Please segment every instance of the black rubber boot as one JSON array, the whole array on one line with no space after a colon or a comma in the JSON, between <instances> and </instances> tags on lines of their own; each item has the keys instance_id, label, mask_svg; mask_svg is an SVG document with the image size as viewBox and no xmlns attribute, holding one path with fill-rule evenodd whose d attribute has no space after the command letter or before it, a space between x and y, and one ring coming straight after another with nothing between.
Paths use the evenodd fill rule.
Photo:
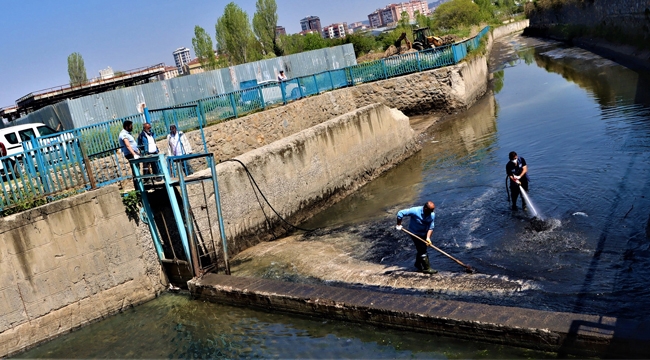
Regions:
<instances>
[{"instance_id":1,"label":"black rubber boot","mask_svg":"<svg viewBox=\"0 0 650 360\"><path fill-rule=\"evenodd\" d=\"M418 271L422 271L423 269L420 256L416 255L416 259L414 265L414 266Z\"/></svg>"},{"instance_id":2,"label":"black rubber boot","mask_svg":"<svg viewBox=\"0 0 650 360\"><path fill-rule=\"evenodd\" d=\"M421 256L420 262L422 265L421 273L422 272L426 274L434 274L438 271L431 269L428 257L426 254L424 254L422 255Z\"/></svg>"}]
</instances>

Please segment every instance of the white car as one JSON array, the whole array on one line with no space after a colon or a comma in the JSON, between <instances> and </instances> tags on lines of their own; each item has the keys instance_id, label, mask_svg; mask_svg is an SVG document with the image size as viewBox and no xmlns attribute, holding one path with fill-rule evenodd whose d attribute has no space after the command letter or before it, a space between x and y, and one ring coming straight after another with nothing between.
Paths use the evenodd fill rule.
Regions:
<instances>
[{"instance_id":1,"label":"white car","mask_svg":"<svg viewBox=\"0 0 650 360\"><path fill-rule=\"evenodd\" d=\"M9 164L12 167L17 166L17 162L15 158L11 158L11 156L22 152L26 150L23 146L23 142L28 141L33 137L36 138L57 133L55 130L42 123L31 123L13 126L0 129L0 150L1 154L0 158L6 156L10 158L0 161L0 172L5 173L12 172L17 175L20 175L18 169L14 168L10 169L5 169L5 164Z\"/></svg>"}]
</instances>

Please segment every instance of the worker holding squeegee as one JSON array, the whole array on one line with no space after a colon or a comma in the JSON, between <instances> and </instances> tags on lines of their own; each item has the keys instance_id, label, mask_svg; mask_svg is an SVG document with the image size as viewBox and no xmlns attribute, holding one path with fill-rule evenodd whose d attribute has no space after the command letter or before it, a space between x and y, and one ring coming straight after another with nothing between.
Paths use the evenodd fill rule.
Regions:
<instances>
[{"instance_id":1,"label":"worker holding squeegee","mask_svg":"<svg viewBox=\"0 0 650 360\"><path fill-rule=\"evenodd\" d=\"M435 215L435 206L432 201L428 201L423 206L413 207L408 209L400 210L397 214L397 222L396 229L399 231L403 230L402 225L402 219L408 216L410 220L407 233L410 235L417 251L416 256L415 267L420 271L427 274L436 274L436 270L431 269L427 253L427 247L432 244L430 238L433 232ZM426 241L421 240L422 237L426 237Z\"/></svg>"},{"instance_id":2,"label":"worker holding squeegee","mask_svg":"<svg viewBox=\"0 0 650 360\"><path fill-rule=\"evenodd\" d=\"M512 199L512 210L517 210L517 200L521 192L519 186L527 193L529 189L529 181L527 164L524 158L518 156L516 152L512 151L509 154L509 161L506 166L506 173L510 180L510 191ZM526 211L526 203L524 198L522 195L522 209Z\"/></svg>"}]
</instances>

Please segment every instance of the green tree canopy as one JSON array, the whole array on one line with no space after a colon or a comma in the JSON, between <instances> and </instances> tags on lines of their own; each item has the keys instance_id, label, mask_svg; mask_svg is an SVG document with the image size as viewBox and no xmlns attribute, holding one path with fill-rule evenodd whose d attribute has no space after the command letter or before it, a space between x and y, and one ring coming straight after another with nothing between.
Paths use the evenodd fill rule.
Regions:
<instances>
[{"instance_id":1,"label":"green tree canopy","mask_svg":"<svg viewBox=\"0 0 650 360\"><path fill-rule=\"evenodd\" d=\"M195 30L195 36L192 40L192 44L196 55L203 69L207 71L217 69L217 60L214 51L213 44L211 38L203 28L197 25L194 30Z\"/></svg>"},{"instance_id":2,"label":"green tree canopy","mask_svg":"<svg viewBox=\"0 0 650 360\"><path fill-rule=\"evenodd\" d=\"M328 42L324 39L322 38L320 34L315 33L312 33L304 35L304 50L302 51L307 51L319 49L323 48L328 47Z\"/></svg>"},{"instance_id":3,"label":"green tree canopy","mask_svg":"<svg viewBox=\"0 0 650 360\"><path fill-rule=\"evenodd\" d=\"M68 70L70 81L70 86L75 86L83 84L88 82L84 61L80 53L75 52L71 54L67 57L68 65Z\"/></svg>"},{"instance_id":4,"label":"green tree canopy","mask_svg":"<svg viewBox=\"0 0 650 360\"><path fill-rule=\"evenodd\" d=\"M276 36L276 28L278 19L277 12L277 5L275 0L257 0L256 5L256 11L253 17L253 30L262 45L262 49L266 55L273 53L277 56L282 56L282 49L278 46Z\"/></svg>"},{"instance_id":5,"label":"green tree canopy","mask_svg":"<svg viewBox=\"0 0 650 360\"><path fill-rule=\"evenodd\" d=\"M229 62L234 65L250 62L260 58L260 54L256 51L259 47L251 29L248 16L240 7L233 2L226 5L223 15L219 17L215 26L217 43L220 51L226 53L229 57Z\"/></svg>"},{"instance_id":6,"label":"green tree canopy","mask_svg":"<svg viewBox=\"0 0 650 360\"><path fill-rule=\"evenodd\" d=\"M476 25L480 23L481 19L481 8L471 0L451 0L451 1L441 4L434 13L434 23L437 28L442 29L452 29L464 26ZM476 0L477 2L484 1L490 1L488 0Z\"/></svg>"},{"instance_id":7,"label":"green tree canopy","mask_svg":"<svg viewBox=\"0 0 650 360\"><path fill-rule=\"evenodd\" d=\"M407 11L402 11L400 15L399 26L401 27L405 27L409 25L410 23L410 17Z\"/></svg>"}]
</instances>

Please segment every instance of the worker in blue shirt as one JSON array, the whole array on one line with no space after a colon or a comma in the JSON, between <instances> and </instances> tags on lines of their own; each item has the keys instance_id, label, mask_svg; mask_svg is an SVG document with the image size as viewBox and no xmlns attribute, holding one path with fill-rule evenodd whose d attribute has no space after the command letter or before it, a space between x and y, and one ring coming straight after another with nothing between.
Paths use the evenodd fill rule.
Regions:
<instances>
[{"instance_id":1,"label":"worker in blue shirt","mask_svg":"<svg viewBox=\"0 0 650 360\"><path fill-rule=\"evenodd\" d=\"M430 239L434 229L435 209L435 204L431 201L429 201L422 206L414 207L408 209L400 210L397 214L397 222L396 229L402 231L402 220L405 216L410 218L408 230L421 238L427 238L425 243L411 235L412 240L416 248L416 258L414 266L421 272L429 274L436 274L436 270L431 269L427 253L427 246L432 244Z\"/></svg>"}]
</instances>

